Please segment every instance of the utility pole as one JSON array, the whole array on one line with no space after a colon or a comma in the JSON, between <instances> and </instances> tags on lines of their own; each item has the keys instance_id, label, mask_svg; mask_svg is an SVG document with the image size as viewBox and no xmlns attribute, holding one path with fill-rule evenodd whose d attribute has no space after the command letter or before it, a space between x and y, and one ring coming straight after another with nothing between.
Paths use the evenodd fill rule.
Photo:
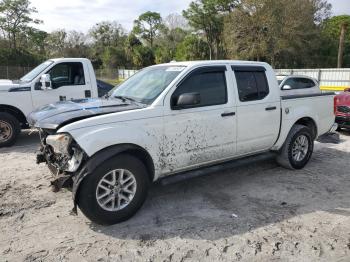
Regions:
<instances>
[{"instance_id":1,"label":"utility pole","mask_svg":"<svg viewBox=\"0 0 350 262\"><path fill-rule=\"evenodd\" d=\"M337 66L338 68L342 68L343 64L344 49L345 37L347 29L348 24L346 23L342 23L341 25L341 29L339 42L338 57L338 62Z\"/></svg>"}]
</instances>

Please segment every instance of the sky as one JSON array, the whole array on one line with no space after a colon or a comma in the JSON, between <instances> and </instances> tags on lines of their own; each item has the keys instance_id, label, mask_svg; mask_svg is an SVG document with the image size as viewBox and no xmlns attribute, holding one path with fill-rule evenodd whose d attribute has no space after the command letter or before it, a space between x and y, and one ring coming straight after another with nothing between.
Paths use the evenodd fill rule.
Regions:
<instances>
[{"instance_id":1,"label":"sky","mask_svg":"<svg viewBox=\"0 0 350 262\"><path fill-rule=\"evenodd\" d=\"M35 17L43 20L44 23L38 27L43 30L50 32L57 29L75 30L79 31L86 32L95 24L101 21L114 20L122 24L125 29L130 30L133 25L133 21L142 13L148 11L155 11L160 13L164 17L171 13L177 13L181 14L182 10L186 9L192 0L53 0L31 0L33 6L37 8L38 12ZM328 0L333 6L333 14L336 15L346 14L350 15L350 0Z\"/></svg>"}]
</instances>

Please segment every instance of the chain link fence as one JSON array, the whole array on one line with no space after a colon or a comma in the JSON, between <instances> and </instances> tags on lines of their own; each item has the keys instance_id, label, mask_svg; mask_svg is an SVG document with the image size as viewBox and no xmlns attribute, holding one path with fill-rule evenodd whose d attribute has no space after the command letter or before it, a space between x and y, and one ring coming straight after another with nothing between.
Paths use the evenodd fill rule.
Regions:
<instances>
[{"instance_id":1,"label":"chain link fence","mask_svg":"<svg viewBox=\"0 0 350 262\"><path fill-rule=\"evenodd\" d=\"M27 73L33 69L32 67L11 66L0 66L0 79L9 79L13 80L18 79L22 77Z\"/></svg>"},{"instance_id":2,"label":"chain link fence","mask_svg":"<svg viewBox=\"0 0 350 262\"><path fill-rule=\"evenodd\" d=\"M123 80L128 78L137 72L139 70L129 69L119 69L108 68L104 69L99 69L95 70L96 76L96 78L103 80L106 79L119 79Z\"/></svg>"}]
</instances>

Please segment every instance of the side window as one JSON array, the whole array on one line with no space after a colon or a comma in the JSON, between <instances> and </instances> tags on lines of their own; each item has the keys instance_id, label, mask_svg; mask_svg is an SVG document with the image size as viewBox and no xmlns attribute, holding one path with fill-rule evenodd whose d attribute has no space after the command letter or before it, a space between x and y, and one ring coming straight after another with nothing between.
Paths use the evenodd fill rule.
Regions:
<instances>
[{"instance_id":1,"label":"side window","mask_svg":"<svg viewBox=\"0 0 350 262\"><path fill-rule=\"evenodd\" d=\"M220 67L220 69L214 70L216 69L205 71L203 70L195 71L180 84L175 91L172 96L172 105L174 105L176 100L181 94L190 93L199 93L200 97L200 104L194 107L200 107L216 105L225 104L227 103L227 90L226 79L225 74L226 68Z\"/></svg>"},{"instance_id":2,"label":"side window","mask_svg":"<svg viewBox=\"0 0 350 262\"><path fill-rule=\"evenodd\" d=\"M265 72L261 71L257 72L254 72L255 79L257 84L259 95L259 99L262 99L266 97L269 93L269 89Z\"/></svg>"},{"instance_id":3,"label":"side window","mask_svg":"<svg viewBox=\"0 0 350 262\"><path fill-rule=\"evenodd\" d=\"M62 86L81 85L85 85L85 79L83 67L82 63L78 62L67 62L69 63L64 63L58 64L52 68L49 72L52 83L52 87L55 89L60 87Z\"/></svg>"},{"instance_id":4,"label":"side window","mask_svg":"<svg viewBox=\"0 0 350 262\"><path fill-rule=\"evenodd\" d=\"M247 69L243 71L235 70L235 74L236 78L238 91L239 95L240 102L246 102L250 101L261 100L265 98L269 93L269 89L266 76L264 71L250 71Z\"/></svg>"},{"instance_id":5,"label":"side window","mask_svg":"<svg viewBox=\"0 0 350 262\"><path fill-rule=\"evenodd\" d=\"M292 87L292 89L300 89L311 88L315 86L315 82L310 79L306 78L290 78L285 81L284 85L288 85Z\"/></svg>"},{"instance_id":6,"label":"side window","mask_svg":"<svg viewBox=\"0 0 350 262\"><path fill-rule=\"evenodd\" d=\"M307 88L311 88L315 86L315 84L311 79L303 78L297 78L296 81L298 83L298 87L301 89Z\"/></svg>"},{"instance_id":7,"label":"side window","mask_svg":"<svg viewBox=\"0 0 350 262\"><path fill-rule=\"evenodd\" d=\"M295 78L291 78L287 79L284 83L283 86L289 85L291 88L292 89L297 89L297 83L295 82Z\"/></svg>"}]
</instances>

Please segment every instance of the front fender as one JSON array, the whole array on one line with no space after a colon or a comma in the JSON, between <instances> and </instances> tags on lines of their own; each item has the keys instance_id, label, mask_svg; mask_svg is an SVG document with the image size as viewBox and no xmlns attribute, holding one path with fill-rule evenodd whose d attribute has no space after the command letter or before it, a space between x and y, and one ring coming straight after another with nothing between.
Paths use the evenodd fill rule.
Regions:
<instances>
[{"instance_id":1,"label":"front fender","mask_svg":"<svg viewBox=\"0 0 350 262\"><path fill-rule=\"evenodd\" d=\"M136 126L132 124L124 123L117 123L112 125L106 126L96 126L68 131L79 145L86 153L90 157L96 153L102 150L111 146L122 144L133 144L145 149L150 154L153 159L156 158L157 153L157 149L156 145L159 145L161 134L155 129L147 128L147 126L144 127L140 125Z\"/></svg>"}]
</instances>

